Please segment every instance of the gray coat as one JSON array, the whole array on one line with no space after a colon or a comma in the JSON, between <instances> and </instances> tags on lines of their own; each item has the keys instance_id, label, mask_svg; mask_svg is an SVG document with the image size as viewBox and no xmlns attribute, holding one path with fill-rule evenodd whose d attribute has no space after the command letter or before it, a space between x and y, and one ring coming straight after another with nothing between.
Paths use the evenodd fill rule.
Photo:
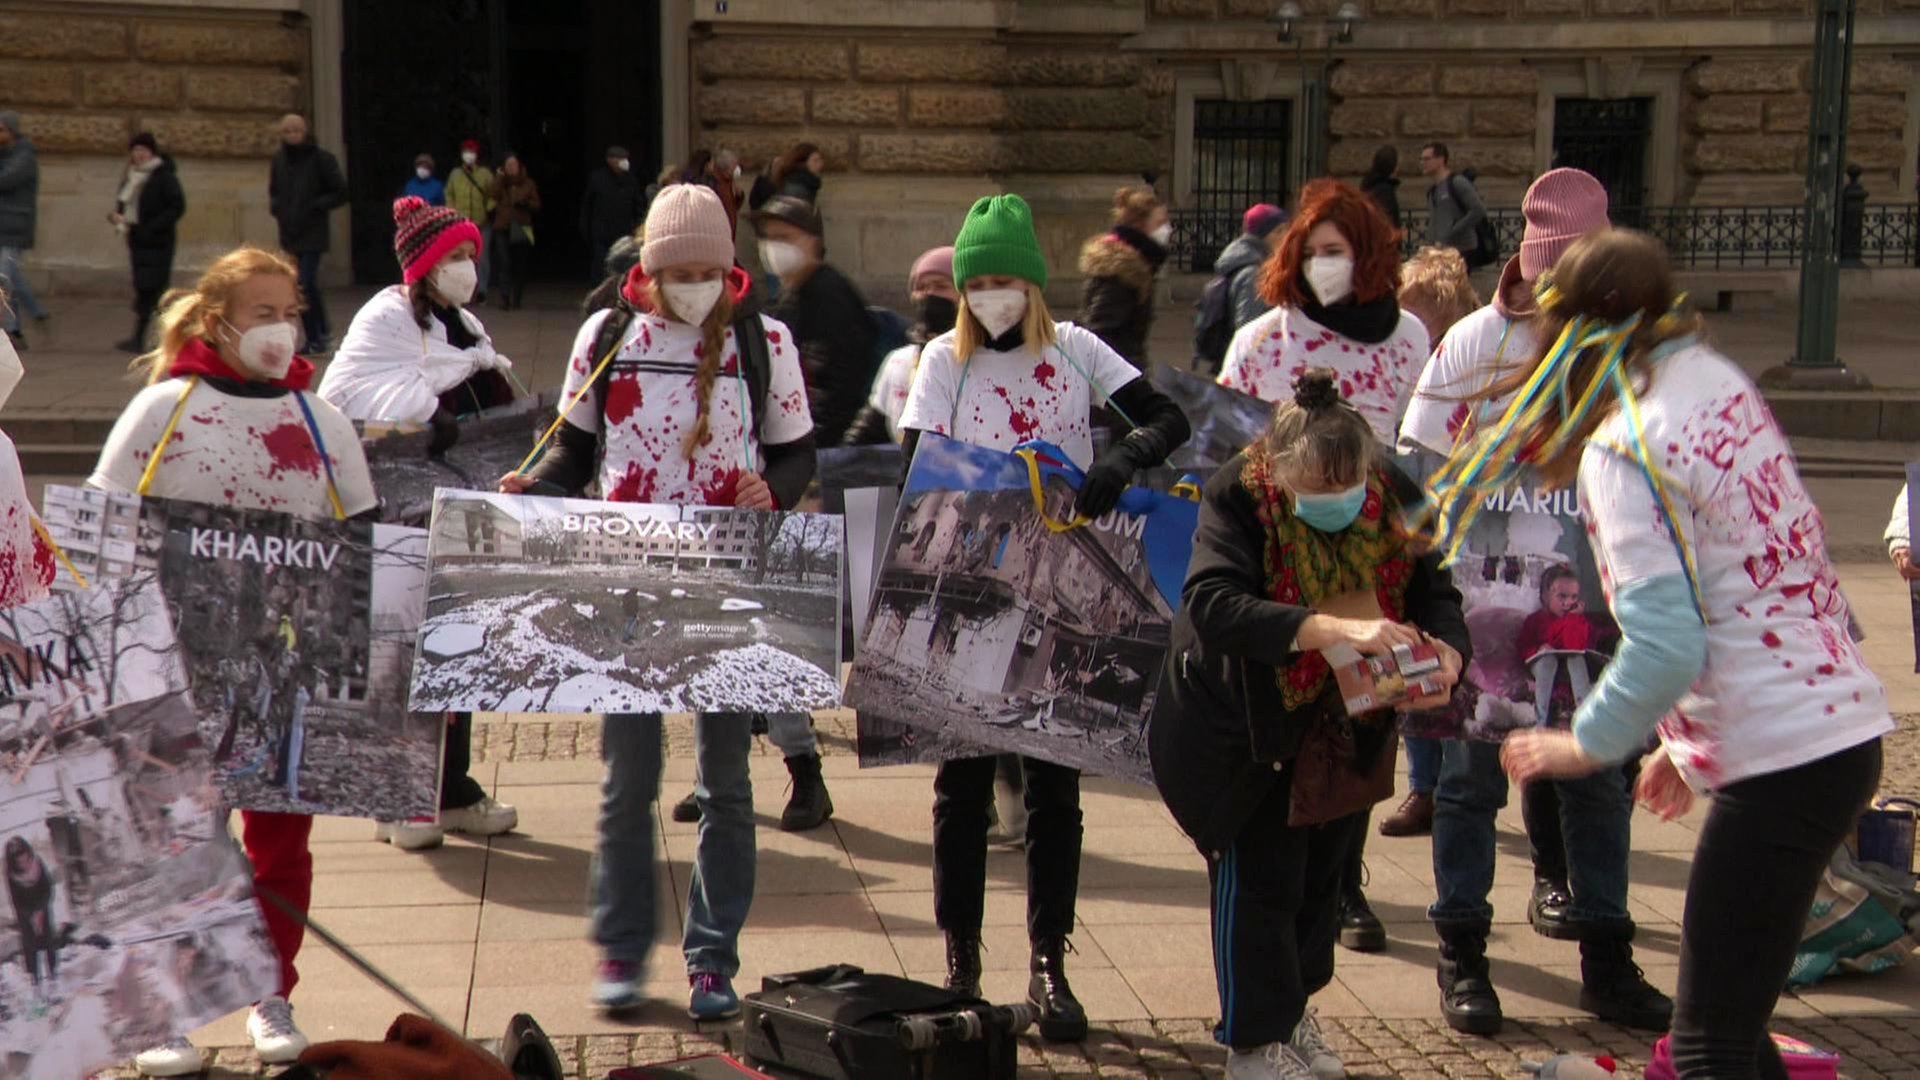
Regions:
<instances>
[{"instance_id":1,"label":"gray coat","mask_svg":"<svg viewBox=\"0 0 1920 1080\"><path fill-rule=\"evenodd\" d=\"M1215 272L1227 279L1233 326L1236 330L1266 313L1270 309L1258 292L1260 270L1272 251L1264 238L1242 234L1224 248L1215 262Z\"/></svg>"},{"instance_id":2,"label":"gray coat","mask_svg":"<svg viewBox=\"0 0 1920 1080\"><path fill-rule=\"evenodd\" d=\"M0 247L32 249L35 240L39 175L36 151L31 142L19 134L17 127L12 127L16 137L10 148L0 151Z\"/></svg>"}]
</instances>

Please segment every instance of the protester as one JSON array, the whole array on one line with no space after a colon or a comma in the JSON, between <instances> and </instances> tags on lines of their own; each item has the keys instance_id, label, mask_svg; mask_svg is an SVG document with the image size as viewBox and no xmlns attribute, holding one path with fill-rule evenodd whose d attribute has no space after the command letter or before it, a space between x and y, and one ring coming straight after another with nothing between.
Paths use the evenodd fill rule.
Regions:
<instances>
[{"instance_id":1,"label":"protester","mask_svg":"<svg viewBox=\"0 0 1920 1080\"><path fill-rule=\"evenodd\" d=\"M1663 249L1648 235L1609 228L1577 240L1558 258L1542 296L1533 362L1491 386L1487 396L1508 396L1538 372L1528 396L1543 408L1487 432L1492 480L1510 476L1521 453L1555 487L1575 483L1623 643L1567 731L1522 731L1510 736L1502 758L1513 779L1618 775L1619 762L1638 755L1656 728L1663 746L1648 757L1638 786L1640 800L1666 819L1686 813L1696 790L1712 793L1689 874L1671 1044L1673 1063L1681 1077L1785 1076L1768 1028L1824 870L1878 785L1882 736L1893 729L1885 694L1849 633L1849 611L1823 543L1821 517L1800 480L1789 443L1741 367L1698 339L1699 317L1682 309ZM1769 494L1764 514L1745 493L1759 485ZM1597 390L1595 406L1567 415L1565 402L1585 402Z\"/></svg>"},{"instance_id":2,"label":"protester","mask_svg":"<svg viewBox=\"0 0 1920 1080\"><path fill-rule=\"evenodd\" d=\"M1202 294L1195 321L1195 357L1204 362L1201 368L1217 375L1235 331L1271 310L1259 293L1259 270L1273 253L1273 241L1283 235L1278 228L1287 221L1286 211L1275 205L1264 203L1252 206L1243 214L1243 232L1225 247L1214 262L1214 277Z\"/></svg>"},{"instance_id":3,"label":"protester","mask_svg":"<svg viewBox=\"0 0 1920 1080\"><path fill-rule=\"evenodd\" d=\"M589 317L576 337L564 390L569 408L559 437L531 473L502 477L502 491L577 494L596 479L605 498L618 501L771 509L796 506L813 472L814 446L799 357L787 326L754 312L750 278L733 264L733 241L720 200L709 188L688 184L664 189L649 212L640 265L630 273L620 296L628 307ZM750 718L747 714L700 714L695 718L696 794L701 814L683 941L690 984L689 1014L700 1021L737 1015L738 936L753 898L755 835L749 762ZM594 873L592 935L604 954L591 996L601 1009L625 1009L637 1005L654 924L653 818L661 761L661 719L657 715L608 717L602 739L607 762ZM752 355L759 351L738 338L742 334L764 335L768 368L754 398ZM600 376L596 348L608 319L619 332L610 371ZM596 389L576 402L591 377Z\"/></svg>"},{"instance_id":4,"label":"protester","mask_svg":"<svg viewBox=\"0 0 1920 1080\"><path fill-rule=\"evenodd\" d=\"M313 356L331 351L331 330L319 281L321 259L330 247L329 213L347 202L348 194L345 178L334 155L312 142L305 119L290 113L279 122L282 143L271 164L269 190L270 210L277 222L280 248L295 257L299 272L299 286L303 303L301 317L307 352Z\"/></svg>"},{"instance_id":5,"label":"protester","mask_svg":"<svg viewBox=\"0 0 1920 1080\"><path fill-rule=\"evenodd\" d=\"M129 142L129 163L124 172L114 209L107 219L127 241L132 271L136 322L132 335L116 345L121 351L138 354L146 349L147 332L162 293L169 287L175 250L176 226L187 206L172 160L160 154L154 136L142 131Z\"/></svg>"},{"instance_id":6,"label":"protester","mask_svg":"<svg viewBox=\"0 0 1920 1080\"><path fill-rule=\"evenodd\" d=\"M780 292L772 312L795 333L806 376L817 444L824 446L838 446L869 396L882 360L874 324L861 293L844 275L826 262L822 220L812 202L782 194L752 213L762 264L779 278Z\"/></svg>"},{"instance_id":7,"label":"protester","mask_svg":"<svg viewBox=\"0 0 1920 1080\"><path fill-rule=\"evenodd\" d=\"M1379 439L1390 447L1430 347L1420 320L1400 309L1395 296L1399 280L1399 255L1393 227L1375 205L1350 183L1322 178L1304 187L1297 209L1264 268L1259 283L1261 296L1274 310L1241 328L1232 339L1218 382L1273 403L1290 400L1292 387L1309 368L1326 367L1335 371L1342 397L1365 416Z\"/></svg>"},{"instance_id":8,"label":"protester","mask_svg":"<svg viewBox=\"0 0 1920 1080\"><path fill-rule=\"evenodd\" d=\"M305 393L315 368L294 352L301 307L297 268L280 255L245 246L214 260L193 288L170 294L159 313L159 345L138 362L147 367L150 385L134 397L110 433L88 484L98 489L315 518L347 518L378 506L355 428L332 406ZM281 968L277 992L253 1005L247 1031L264 1064L293 1062L307 1042L294 1023L287 997L299 979L295 966L312 886L311 816L243 810L241 842L252 864L255 892L284 900L297 915L263 899L261 910ZM200 1055L182 1036L135 1058L143 1075L182 1076L201 1070ZM310 447L290 456L262 438L262 432L298 432Z\"/></svg>"},{"instance_id":9,"label":"protester","mask_svg":"<svg viewBox=\"0 0 1920 1080\"><path fill-rule=\"evenodd\" d=\"M889 352L873 385L868 402L842 441L848 445L899 442L903 435L899 425L925 343L950 331L956 323L960 295L953 278L953 246L943 246L923 252L909 272L909 294L917 315L909 333L909 344Z\"/></svg>"},{"instance_id":10,"label":"protester","mask_svg":"<svg viewBox=\"0 0 1920 1080\"><path fill-rule=\"evenodd\" d=\"M0 609L43 598L54 578L55 559L48 548L39 540L33 527L33 508L13 441L0 431ZM24 369L9 337L0 334L0 408L7 401L24 376ZM6 307L9 297L0 289L0 308Z\"/></svg>"},{"instance_id":11,"label":"protester","mask_svg":"<svg viewBox=\"0 0 1920 1080\"><path fill-rule=\"evenodd\" d=\"M435 175L436 163L431 154L423 152L415 157L413 174L403 185L401 195L416 197L431 206L445 205L446 185Z\"/></svg>"},{"instance_id":12,"label":"protester","mask_svg":"<svg viewBox=\"0 0 1920 1080\"><path fill-rule=\"evenodd\" d=\"M23 132L19 113L0 109L0 293L6 293L10 303L0 306L0 329L4 329L21 352L28 346L19 317L23 313L44 324L48 317L26 279L21 264L25 252L35 245L39 173L36 149Z\"/></svg>"},{"instance_id":13,"label":"protester","mask_svg":"<svg viewBox=\"0 0 1920 1080\"><path fill-rule=\"evenodd\" d=\"M1888 525L1882 536L1888 546L1889 557L1902 579L1908 582L1920 581L1920 569L1911 558L1911 531L1908 488L1904 483L1893 505Z\"/></svg>"},{"instance_id":14,"label":"protester","mask_svg":"<svg viewBox=\"0 0 1920 1080\"><path fill-rule=\"evenodd\" d=\"M1176 820L1208 859L1221 1020L1214 1037L1230 1048L1226 1075L1233 1080L1345 1076L1344 1066L1325 1042L1307 1000L1332 982L1341 888L1375 793L1358 790L1320 803L1293 778L1329 769L1378 778L1390 793L1395 734L1394 713L1349 718L1322 649L1345 644L1367 655L1390 654L1395 646L1432 642L1442 661L1440 694L1408 702L1402 709L1443 706L1471 651L1459 596L1437 554L1412 547L1405 509L1421 502L1419 487L1388 465L1367 420L1338 397L1330 369L1304 374L1291 400L1279 404L1267 435L1225 464L1207 485L1161 693L1148 729L1155 782ZM1315 611L1319 605L1358 590L1378 598L1381 618L1340 617ZM1343 754L1310 733L1351 727Z\"/></svg>"},{"instance_id":15,"label":"protester","mask_svg":"<svg viewBox=\"0 0 1920 1080\"><path fill-rule=\"evenodd\" d=\"M1439 343L1454 324L1481 305L1462 258L1454 249L1426 246L1403 265L1398 299L1401 309L1418 317L1432 342ZM1442 754L1441 740L1411 736L1407 738L1409 793L1395 811L1378 825L1380 834L1391 837L1426 835L1432 827L1434 805L1433 793L1438 781Z\"/></svg>"},{"instance_id":16,"label":"protester","mask_svg":"<svg viewBox=\"0 0 1920 1080\"><path fill-rule=\"evenodd\" d=\"M493 170L479 160L480 143L470 137L460 144L460 165L451 171L446 181L446 198L448 206L462 215L484 234L490 229L495 207L495 176ZM486 246L482 244L478 256L478 287L472 302L484 303L491 279L490 256Z\"/></svg>"},{"instance_id":17,"label":"protester","mask_svg":"<svg viewBox=\"0 0 1920 1080\"><path fill-rule=\"evenodd\" d=\"M1398 167L1398 150L1390 145L1382 145L1376 149L1369 169L1360 182L1361 190L1378 205L1389 221L1398 229L1403 219L1397 192L1400 182L1396 175Z\"/></svg>"},{"instance_id":18,"label":"protester","mask_svg":"<svg viewBox=\"0 0 1920 1080\"><path fill-rule=\"evenodd\" d=\"M749 197L749 209L760 210L772 199L778 196L789 196L817 205L826 158L816 145L809 142L800 142L776 159L767 173L756 179Z\"/></svg>"},{"instance_id":19,"label":"protester","mask_svg":"<svg viewBox=\"0 0 1920 1080\"><path fill-rule=\"evenodd\" d=\"M1450 247L1461 252L1471 269L1490 264L1499 252L1481 251L1477 231L1486 216L1485 207L1471 179L1452 172L1449 151L1445 143L1431 142L1422 147L1419 168L1433 182L1426 194L1430 215L1426 242L1433 245Z\"/></svg>"},{"instance_id":20,"label":"protester","mask_svg":"<svg viewBox=\"0 0 1920 1080\"><path fill-rule=\"evenodd\" d=\"M1140 370L1147 371L1148 343L1154 312L1153 281L1168 257L1172 231L1167 209L1150 187L1123 187L1115 191L1111 230L1087 241L1080 252L1078 267L1083 276L1082 304L1077 323L1099 335L1103 341Z\"/></svg>"},{"instance_id":21,"label":"protester","mask_svg":"<svg viewBox=\"0 0 1920 1080\"><path fill-rule=\"evenodd\" d=\"M616 240L628 235L640 224L642 205L640 185L631 172L631 157L624 147L613 145L607 148L604 168L594 170L588 181L581 200L579 226L582 237L588 242L590 255L589 281L600 281L608 250Z\"/></svg>"},{"instance_id":22,"label":"protester","mask_svg":"<svg viewBox=\"0 0 1920 1080\"><path fill-rule=\"evenodd\" d=\"M502 293L500 304L503 310L511 310L522 306L535 241L534 220L541 208L539 190L518 155L510 152L502 161L492 192L494 206L489 247L493 250L492 268Z\"/></svg>"},{"instance_id":23,"label":"protester","mask_svg":"<svg viewBox=\"0 0 1920 1080\"><path fill-rule=\"evenodd\" d=\"M1525 233L1519 252L1504 268L1491 305L1464 317L1449 331L1427 367L1401 430L1404 443L1446 455L1478 425L1470 403L1553 343L1541 326L1552 325L1535 302L1534 288L1558 257L1583 235L1607 226L1607 194L1595 178L1577 169L1555 169L1538 178L1524 196ZM1555 782L1569 883L1537 876L1532 908L1566 912L1546 925L1579 924L1578 935L1582 960L1581 1007L1611 1022L1664 1031L1673 1004L1647 982L1633 960L1634 923L1627 910L1632 799L1627 781L1618 769ZM1438 975L1444 1016L1453 1029L1482 1035L1500 1030L1503 1016L1485 952L1494 912L1488 898L1495 878L1495 815L1506 803L1507 787L1496 743L1452 740L1443 745L1432 829L1436 900L1429 912L1441 941ZM1496 399L1479 415L1497 417L1506 402Z\"/></svg>"},{"instance_id":24,"label":"protester","mask_svg":"<svg viewBox=\"0 0 1920 1080\"><path fill-rule=\"evenodd\" d=\"M1015 194L981 198L970 210L954 244L953 277L963 288L955 329L927 343L900 421L908 460L922 433L930 432L1004 452L1027 439L1048 440L1086 471L1075 513L1094 519L1112 510L1136 470L1162 462L1191 432L1180 410L1094 334L1069 322L1054 323L1043 298L1048 273L1026 202ZM1070 988L1063 966L1073 927L1082 831L1078 770L1036 759L1026 759L1028 930L1032 947L1028 998L1040 1011L1040 1032L1044 1039L1072 1041L1086 1037L1087 1015ZM948 986L977 995L980 981L988 815L994 797L995 757L943 761L936 775L933 815L935 918L947 938ZM1095 459L1092 440L1093 410L1106 402L1138 424Z\"/></svg>"}]
</instances>

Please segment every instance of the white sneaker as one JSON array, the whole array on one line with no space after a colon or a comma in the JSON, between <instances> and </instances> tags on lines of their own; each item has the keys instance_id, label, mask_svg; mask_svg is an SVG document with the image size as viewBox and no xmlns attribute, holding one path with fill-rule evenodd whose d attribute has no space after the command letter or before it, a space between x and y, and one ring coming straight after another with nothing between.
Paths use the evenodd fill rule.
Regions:
<instances>
[{"instance_id":1,"label":"white sneaker","mask_svg":"<svg viewBox=\"0 0 1920 1080\"><path fill-rule=\"evenodd\" d=\"M205 1067L201 1052L185 1037L175 1037L160 1046L143 1051L135 1056L134 1063L142 1077L175 1077L195 1075L203 1071Z\"/></svg>"},{"instance_id":2,"label":"white sneaker","mask_svg":"<svg viewBox=\"0 0 1920 1080\"><path fill-rule=\"evenodd\" d=\"M400 822L377 822L375 841L387 842L404 851L418 851L439 847L444 841L444 829L430 818L418 818Z\"/></svg>"},{"instance_id":3,"label":"white sneaker","mask_svg":"<svg viewBox=\"0 0 1920 1080\"><path fill-rule=\"evenodd\" d=\"M1347 1074L1342 1061L1326 1042L1317 1020L1316 1012L1312 1009L1307 1009L1288 1044L1297 1057L1307 1062L1316 1080L1345 1080Z\"/></svg>"},{"instance_id":4,"label":"white sneaker","mask_svg":"<svg viewBox=\"0 0 1920 1080\"><path fill-rule=\"evenodd\" d=\"M1276 1042L1250 1052L1233 1051L1229 1054L1226 1070L1227 1080L1314 1080L1315 1075L1312 1069L1288 1044Z\"/></svg>"},{"instance_id":5,"label":"white sneaker","mask_svg":"<svg viewBox=\"0 0 1920 1080\"><path fill-rule=\"evenodd\" d=\"M518 824L517 810L513 806L500 803L490 797L484 796L471 806L440 810L439 823L444 831L484 837L499 835L512 831Z\"/></svg>"},{"instance_id":6,"label":"white sneaker","mask_svg":"<svg viewBox=\"0 0 1920 1080\"><path fill-rule=\"evenodd\" d=\"M247 1030L261 1062L268 1065L289 1064L295 1062L308 1045L308 1040L299 1030L293 1021L291 1004L282 997L270 996L255 1004L250 1011L247 1022Z\"/></svg>"}]
</instances>

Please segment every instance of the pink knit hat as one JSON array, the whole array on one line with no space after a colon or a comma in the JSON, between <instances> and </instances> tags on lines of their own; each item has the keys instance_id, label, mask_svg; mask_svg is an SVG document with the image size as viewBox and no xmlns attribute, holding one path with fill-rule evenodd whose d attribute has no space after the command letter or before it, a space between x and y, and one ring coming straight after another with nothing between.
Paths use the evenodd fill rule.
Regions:
<instances>
[{"instance_id":1,"label":"pink knit hat","mask_svg":"<svg viewBox=\"0 0 1920 1080\"><path fill-rule=\"evenodd\" d=\"M920 278L925 274L937 274L952 278L955 248L949 245L928 250L919 257L911 268L909 278L909 288L910 292L916 289Z\"/></svg>"},{"instance_id":2,"label":"pink knit hat","mask_svg":"<svg viewBox=\"0 0 1920 1080\"><path fill-rule=\"evenodd\" d=\"M429 205L418 196L406 196L395 201L392 208L395 224L395 255L402 269L404 283L412 284L427 276L440 261L464 241L471 241L476 246L476 255L483 242L479 229L466 217L450 207Z\"/></svg>"},{"instance_id":3,"label":"pink knit hat","mask_svg":"<svg viewBox=\"0 0 1920 1080\"><path fill-rule=\"evenodd\" d=\"M1576 240L1588 233L1609 226L1607 191L1592 175L1574 168L1559 168L1547 172L1536 179L1525 194L1522 205L1525 228L1518 256L1522 279L1534 282L1555 264L1563 252Z\"/></svg>"},{"instance_id":4,"label":"pink knit hat","mask_svg":"<svg viewBox=\"0 0 1920 1080\"><path fill-rule=\"evenodd\" d=\"M642 268L649 277L668 266L697 263L728 267L734 262L735 248L733 229L717 194L705 184L675 184L662 189L655 197L646 219L641 257Z\"/></svg>"}]
</instances>

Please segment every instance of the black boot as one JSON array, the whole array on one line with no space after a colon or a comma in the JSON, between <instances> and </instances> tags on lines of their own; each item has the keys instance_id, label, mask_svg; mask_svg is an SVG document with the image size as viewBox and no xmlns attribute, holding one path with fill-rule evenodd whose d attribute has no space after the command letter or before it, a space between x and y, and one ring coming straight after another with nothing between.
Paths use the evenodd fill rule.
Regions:
<instances>
[{"instance_id":1,"label":"black boot","mask_svg":"<svg viewBox=\"0 0 1920 1080\"><path fill-rule=\"evenodd\" d=\"M1537 934L1553 939L1577 940L1581 935L1569 916L1572 899L1569 888L1564 881L1537 877L1528 908L1528 921Z\"/></svg>"},{"instance_id":2,"label":"black boot","mask_svg":"<svg viewBox=\"0 0 1920 1080\"><path fill-rule=\"evenodd\" d=\"M687 795L673 806L671 815L673 820L680 823L690 823L699 821L702 815L701 810L694 792L689 791Z\"/></svg>"},{"instance_id":3,"label":"black boot","mask_svg":"<svg viewBox=\"0 0 1920 1080\"><path fill-rule=\"evenodd\" d=\"M820 758L812 753L785 758L792 781L792 794L779 823L783 831L803 831L817 828L833 815L833 806L822 777Z\"/></svg>"},{"instance_id":4,"label":"black boot","mask_svg":"<svg viewBox=\"0 0 1920 1080\"><path fill-rule=\"evenodd\" d=\"M1490 926L1483 923L1440 926L1441 942L1437 975L1444 1018L1452 1029L1468 1034L1487 1035L1497 1034L1502 1029L1503 1017L1499 1001L1490 979L1490 967L1486 955L1486 941Z\"/></svg>"},{"instance_id":5,"label":"black boot","mask_svg":"<svg viewBox=\"0 0 1920 1080\"><path fill-rule=\"evenodd\" d=\"M1580 1007L1609 1022L1644 1031L1666 1032L1670 1025L1674 1006L1672 1000L1647 982L1642 971L1634 962L1630 942L1632 931L1628 929L1620 933L1590 933L1581 943L1583 985L1579 1001Z\"/></svg>"},{"instance_id":6,"label":"black boot","mask_svg":"<svg viewBox=\"0 0 1920 1080\"><path fill-rule=\"evenodd\" d=\"M1065 938L1042 938L1033 943L1028 1000L1040 1013L1039 1028L1042 1039L1051 1042L1075 1042L1084 1040L1089 1032L1085 1010L1073 995L1064 970L1064 955L1069 947Z\"/></svg>"},{"instance_id":7,"label":"black boot","mask_svg":"<svg viewBox=\"0 0 1920 1080\"><path fill-rule=\"evenodd\" d=\"M1386 948L1386 934L1383 926L1371 908L1362 890L1366 877L1366 870L1362 860L1366 830L1364 822L1356 834L1342 877L1338 924L1338 943L1349 950L1365 953L1383 952Z\"/></svg>"},{"instance_id":8,"label":"black boot","mask_svg":"<svg viewBox=\"0 0 1920 1080\"><path fill-rule=\"evenodd\" d=\"M957 934L951 932L946 935L947 953L947 971L946 988L975 999L981 997L980 981L982 972L981 943L978 933Z\"/></svg>"}]
</instances>

